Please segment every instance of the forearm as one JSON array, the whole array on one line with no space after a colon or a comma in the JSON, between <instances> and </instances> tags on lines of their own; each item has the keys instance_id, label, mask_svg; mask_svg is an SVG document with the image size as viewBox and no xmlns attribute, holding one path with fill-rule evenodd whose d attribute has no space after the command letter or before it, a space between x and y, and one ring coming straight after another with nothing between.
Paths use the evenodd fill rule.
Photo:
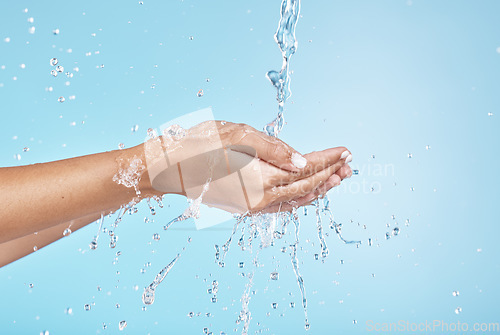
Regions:
<instances>
[{"instance_id":1,"label":"forearm","mask_svg":"<svg viewBox=\"0 0 500 335\"><path fill-rule=\"evenodd\" d=\"M2 243L44 230L75 219L84 217L97 213L107 213L114 210L138 197L134 188L118 184L113 178L121 168L126 168L130 161L135 158L141 159L143 165L146 165L142 144L130 149L101 153L52 162L18 167L0 168L0 202L2 206L2 220L0 226L0 243ZM144 170L137 186L141 192L141 196L153 195L150 185L148 175Z\"/></svg>"},{"instance_id":2,"label":"forearm","mask_svg":"<svg viewBox=\"0 0 500 335\"><path fill-rule=\"evenodd\" d=\"M95 221L101 217L101 213L96 213L69 222L65 222L35 233L31 234L6 242L0 244L0 268L31 253L42 248L51 243L59 239L64 237L65 230L69 228L71 232L73 232Z\"/></svg>"}]
</instances>

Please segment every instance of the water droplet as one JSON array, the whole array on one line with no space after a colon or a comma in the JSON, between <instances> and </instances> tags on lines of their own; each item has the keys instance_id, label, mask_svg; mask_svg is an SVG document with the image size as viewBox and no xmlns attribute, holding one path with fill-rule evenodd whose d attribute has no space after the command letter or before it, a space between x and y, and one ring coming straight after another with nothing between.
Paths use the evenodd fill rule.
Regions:
<instances>
[{"instance_id":1,"label":"water droplet","mask_svg":"<svg viewBox=\"0 0 500 335\"><path fill-rule=\"evenodd\" d=\"M91 309L91 305L89 304L85 304L84 307L85 312L86 311L90 311Z\"/></svg>"},{"instance_id":2,"label":"water droplet","mask_svg":"<svg viewBox=\"0 0 500 335\"><path fill-rule=\"evenodd\" d=\"M189 40L193 40L195 38L193 36L189 36Z\"/></svg>"},{"instance_id":3,"label":"water droplet","mask_svg":"<svg viewBox=\"0 0 500 335\"><path fill-rule=\"evenodd\" d=\"M135 124L137 125L134 125L131 129L132 132L137 132L139 128L139 125Z\"/></svg>"},{"instance_id":4,"label":"water droplet","mask_svg":"<svg viewBox=\"0 0 500 335\"><path fill-rule=\"evenodd\" d=\"M63 96L60 96L58 99L59 102L62 103L66 100L65 99Z\"/></svg>"},{"instance_id":5,"label":"water droplet","mask_svg":"<svg viewBox=\"0 0 500 335\"><path fill-rule=\"evenodd\" d=\"M359 170L352 170L354 176L355 175L359 175Z\"/></svg>"},{"instance_id":6,"label":"water droplet","mask_svg":"<svg viewBox=\"0 0 500 335\"><path fill-rule=\"evenodd\" d=\"M415 189L416 188L412 187L409 189L413 192Z\"/></svg>"},{"instance_id":7,"label":"water droplet","mask_svg":"<svg viewBox=\"0 0 500 335\"><path fill-rule=\"evenodd\" d=\"M278 280L279 278L279 273L277 272L271 272L270 277L271 280Z\"/></svg>"},{"instance_id":8,"label":"water droplet","mask_svg":"<svg viewBox=\"0 0 500 335\"><path fill-rule=\"evenodd\" d=\"M457 314L460 314L462 312L462 308L461 307L457 307L455 310L456 315Z\"/></svg>"},{"instance_id":9,"label":"water droplet","mask_svg":"<svg viewBox=\"0 0 500 335\"><path fill-rule=\"evenodd\" d=\"M29 286L29 288L33 288L34 286L35 285L31 283L27 286Z\"/></svg>"},{"instance_id":10,"label":"water droplet","mask_svg":"<svg viewBox=\"0 0 500 335\"><path fill-rule=\"evenodd\" d=\"M143 1L139 1L139 5L143 5Z\"/></svg>"},{"instance_id":11,"label":"water droplet","mask_svg":"<svg viewBox=\"0 0 500 335\"><path fill-rule=\"evenodd\" d=\"M408 153L408 158L412 158L412 153Z\"/></svg>"},{"instance_id":12,"label":"water droplet","mask_svg":"<svg viewBox=\"0 0 500 335\"><path fill-rule=\"evenodd\" d=\"M216 297L212 297L212 301L211 299L212 303L216 303L217 302L217 298Z\"/></svg>"},{"instance_id":13,"label":"water droplet","mask_svg":"<svg viewBox=\"0 0 500 335\"><path fill-rule=\"evenodd\" d=\"M272 306L273 309L277 309L277 305L278 305L275 301L274 303L273 301Z\"/></svg>"},{"instance_id":14,"label":"water droplet","mask_svg":"<svg viewBox=\"0 0 500 335\"><path fill-rule=\"evenodd\" d=\"M56 70L51 70L51 72L50 72L52 76L57 77L58 73Z\"/></svg>"},{"instance_id":15,"label":"water droplet","mask_svg":"<svg viewBox=\"0 0 500 335\"><path fill-rule=\"evenodd\" d=\"M24 147L23 150L24 152L28 152L30 150L29 147Z\"/></svg>"},{"instance_id":16,"label":"water droplet","mask_svg":"<svg viewBox=\"0 0 500 335\"><path fill-rule=\"evenodd\" d=\"M144 311L148 310L147 309L146 306L142 306L141 310Z\"/></svg>"},{"instance_id":17,"label":"water droplet","mask_svg":"<svg viewBox=\"0 0 500 335\"><path fill-rule=\"evenodd\" d=\"M60 31L57 27L55 30L54 28L52 32L54 35L58 35L60 32Z\"/></svg>"},{"instance_id":18,"label":"water droplet","mask_svg":"<svg viewBox=\"0 0 500 335\"><path fill-rule=\"evenodd\" d=\"M357 324L357 320L353 320L353 324Z\"/></svg>"},{"instance_id":19,"label":"water droplet","mask_svg":"<svg viewBox=\"0 0 500 335\"><path fill-rule=\"evenodd\" d=\"M453 291L452 294L454 296L459 296L460 292L459 294L459 291Z\"/></svg>"},{"instance_id":20,"label":"water droplet","mask_svg":"<svg viewBox=\"0 0 500 335\"><path fill-rule=\"evenodd\" d=\"M118 147L120 150L125 148L125 147L124 143L120 143L119 142Z\"/></svg>"},{"instance_id":21,"label":"water droplet","mask_svg":"<svg viewBox=\"0 0 500 335\"><path fill-rule=\"evenodd\" d=\"M244 262L239 262L239 268L243 268L244 266Z\"/></svg>"},{"instance_id":22,"label":"water droplet","mask_svg":"<svg viewBox=\"0 0 500 335\"><path fill-rule=\"evenodd\" d=\"M432 147L430 145L426 145L425 149L426 147L426 150L428 150Z\"/></svg>"},{"instance_id":23,"label":"water droplet","mask_svg":"<svg viewBox=\"0 0 500 335\"><path fill-rule=\"evenodd\" d=\"M34 18L33 17L29 17L27 20L27 22L32 23L34 22Z\"/></svg>"},{"instance_id":24,"label":"water droplet","mask_svg":"<svg viewBox=\"0 0 500 335\"><path fill-rule=\"evenodd\" d=\"M295 303L294 302L290 302L290 307L293 308L295 307Z\"/></svg>"},{"instance_id":25,"label":"water droplet","mask_svg":"<svg viewBox=\"0 0 500 335\"><path fill-rule=\"evenodd\" d=\"M98 245L97 240L94 239L94 241L93 239L89 245L91 250L93 250L97 249Z\"/></svg>"},{"instance_id":26,"label":"water droplet","mask_svg":"<svg viewBox=\"0 0 500 335\"><path fill-rule=\"evenodd\" d=\"M120 305L118 303L114 306L118 309L120 308Z\"/></svg>"},{"instance_id":27,"label":"water droplet","mask_svg":"<svg viewBox=\"0 0 500 335\"><path fill-rule=\"evenodd\" d=\"M33 25L32 28L31 26L28 30L30 34L34 34L36 29Z\"/></svg>"},{"instance_id":28,"label":"water droplet","mask_svg":"<svg viewBox=\"0 0 500 335\"><path fill-rule=\"evenodd\" d=\"M103 328L104 330L107 329L107 326L104 322L103 324Z\"/></svg>"},{"instance_id":29,"label":"water droplet","mask_svg":"<svg viewBox=\"0 0 500 335\"><path fill-rule=\"evenodd\" d=\"M49 331L47 330L40 332L40 335L49 335Z\"/></svg>"},{"instance_id":30,"label":"water droplet","mask_svg":"<svg viewBox=\"0 0 500 335\"><path fill-rule=\"evenodd\" d=\"M25 69L26 67L27 66L23 63L24 64L20 64L19 66L21 69Z\"/></svg>"},{"instance_id":31,"label":"water droplet","mask_svg":"<svg viewBox=\"0 0 500 335\"><path fill-rule=\"evenodd\" d=\"M38 249L37 245L36 247L35 245L33 248L34 251L37 251Z\"/></svg>"},{"instance_id":32,"label":"water droplet","mask_svg":"<svg viewBox=\"0 0 500 335\"><path fill-rule=\"evenodd\" d=\"M59 64L56 68L57 72L59 72L60 73L64 71L64 67L60 65Z\"/></svg>"},{"instance_id":33,"label":"water droplet","mask_svg":"<svg viewBox=\"0 0 500 335\"><path fill-rule=\"evenodd\" d=\"M72 315L73 311L72 313L72 308L69 307L65 309L65 314Z\"/></svg>"},{"instance_id":34,"label":"water droplet","mask_svg":"<svg viewBox=\"0 0 500 335\"><path fill-rule=\"evenodd\" d=\"M392 235L395 236L397 236L399 233L400 229L397 227L395 227L392 231Z\"/></svg>"},{"instance_id":35,"label":"water droplet","mask_svg":"<svg viewBox=\"0 0 500 335\"><path fill-rule=\"evenodd\" d=\"M491 117L492 115L493 117L493 113L492 112L488 112L487 115Z\"/></svg>"},{"instance_id":36,"label":"water droplet","mask_svg":"<svg viewBox=\"0 0 500 335\"><path fill-rule=\"evenodd\" d=\"M319 259L319 255L317 254L314 255L315 260L318 260Z\"/></svg>"},{"instance_id":37,"label":"water droplet","mask_svg":"<svg viewBox=\"0 0 500 335\"><path fill-rule=\"evenodd\" d=\"M191 319L194 315L194 312L189 312L188 315Z\"/></svg>"},{"instance_id":38,"label":"water droplet","mask_svg":"<svg viewBox=\"0 0 500 335\"><path fill-rule=\"evenodd\" d=\"M127 322L124 320L123 320L119 322L119 329L120 331L124 330L127 326Z\"/></svg>"},{"instance_id":39,"label":"water droplet","mask_svg":"<svg viewBox=\"0 0 500 335\"><path fill-rule=\"evenodd\" d=\"M201 89L197 92L197 96L200 97L201 97L205 94L204 93L203 89Z\"/></svg>"},{"instance_id":40,"label":"water droplet","mask_svg":"<svg viewBox=\"0 0 500 335\"><path fill-rule=\"evenodd\" d=\"M66 228L63 232L63 236L69 236L72 232L70 228Z\"/></svg>"},{"instance_id":41,"label":"water droplet","mask_svg":"<svg viewBox=\"0 0 500 335\"><path fill-rule=\"evenodd\" d=\"M153 238L153 240L158 241L160 240L160 235L158 233L154 233Z\"/></svg>"}]
</instances>

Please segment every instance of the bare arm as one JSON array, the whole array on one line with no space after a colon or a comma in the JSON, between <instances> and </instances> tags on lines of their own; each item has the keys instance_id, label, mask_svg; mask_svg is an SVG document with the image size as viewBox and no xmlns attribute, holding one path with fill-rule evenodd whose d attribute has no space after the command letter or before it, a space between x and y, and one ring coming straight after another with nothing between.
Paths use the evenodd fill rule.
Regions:
<instances>
[{"instance_id":1,"label":"bare arm","mask_svg":"<svg viewBox=\"0 0 500 335\"><path fill-rule=\"evenodd\" d=\"M174 187L179 181L172 183L172 179L160 184L168 188L160 191L152 186L148 164L154 151L148 150L145 143L128 149L95 154L58 161L27 166L0 168L0 202L2 206L0 226L0 267L18 259L63 237L64 230L69 227L74 231L96 220L102 215L106 215L133 201L138 202L144 198L171 193L186 194L184 188L180 191ZM160 158L167 156L172 160L181 148L183 153L190 150L198 151L217 134L224 145L223 152L230 151L226 159L240 160L247 155L245 148L252 147L257 157L250 156L259 168L259 173L250 175L244 182L245 201L247 206L252 197L251 190L261 189L254 207L245 208L250 212L273 212L286 210L307 204L352 174L348 164L352 158L346 148L340 147L304 155L305 166L296 169L292 158L300 154L284 143L261 133L248 126L223 122L194 128L182 141L161 148ZM205 197L215 205L222 205L230 210L241 207L241 202L237 203L234 191L240 186L229 178L227 182L213 185ZM212 170L203 161L190 166L187 159L167 171L181 171L181 166L185 169L180 181L183 186ZM118 173L125 170L138 160L141 164L141 170L133 179L138 181L136 186L119 184L114 180ZM231 170L231 163L220 165L220 170ZM256 179L261 179L259 188L251 184L258 184ZM236 144L236 149L226 149Z\"/></svg>"}]
</instances>

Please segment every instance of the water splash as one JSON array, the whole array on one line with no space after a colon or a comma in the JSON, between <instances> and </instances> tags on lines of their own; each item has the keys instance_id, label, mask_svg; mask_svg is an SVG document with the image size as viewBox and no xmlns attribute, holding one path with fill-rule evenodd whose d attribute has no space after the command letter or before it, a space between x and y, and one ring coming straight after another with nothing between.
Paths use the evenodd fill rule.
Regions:
<instances>
[{"instance_id":1,"label":"water splash","mask_svg":"<svg viewBox=\"0 0 500 335\"><path fill-rule=\"evenodd\" d=\"M101 218L99 220L99 228L97 234L95 235L93 240L91 241L90 246L91 249L94 250L98 247L98 241L100 234L101 233L104 220L103 214L101 214ZM70 232L71 234L71 231ZM63 234L64 236L64 233Z\"/></svg>"},{"instance_id":2,"label":"water splash","mask_svg":"<svg viewBox=\"0 0 500 335\"><path fill-rule=\"evenodd\" d=\"M224 267L225 263L224 262L225 257L228 251L233 238L241 222L245 222L245 217L246 216L242 215L236 217L236 222L234 226L231 234L227 241L226 241L222 247L222 256L220 253L220 249L218 245L215 245L216 254L215 255L215 261L220 265L218 266Z\"/></svg>"},{"instance_id":3,"label":"water splash","mask_svg":"<svg viewBox=\"0 0 500 335\"><path fill-rule=\"evenodd\" d=\"M265 126L264 130L268 135L277 137L279 133L282 129L284 124L284 104L291 94L290 88L289 67L289 62L291 57L295 52L297 48L297 43L295 35L295 29L300 10L300 0L283 0L281 4L281 16L278 28L274 36L275 40L280 48L283 59L282 69L278 72L273 70L267 72L266 76L277 89L278 113L276 118Z\"/></svg>"},{"instance_id":4,"label":"water splash","mask_svg":"<svg viewBox=\"0 0 500 335\"><path fill-rule=\"evenodd\" d=\"M341 231L342 227L342 223L336 223L334 220L333 214L330 209L329 204L329 200L327 195L325 195L324 200L324 204L323 211L324 213L329 215L330 225L329 225L331 229L335 230L335 232L341 241L345 244L357 244L357 245L361 244L361 241L357 240L346 240L343 236Z\"/></svg>"},{"instance_id":5,"label":"water splash","mask_svg":"<svg viewBox=\"0 0 500 335\"><path fill-rule=\"evenodd\" d=\"M318 237L320 242L321 250L321 256L322 258L326 258L328 256L329 252L325 239L323 232L323 229L321 217L321 211L326 209L324 208L329 208L329 202L328 198L323 198L323 207L321 210L320 205L320 200L316 200L315 203L316 209L317 229Z\"/></svg>"},{"instance_id":6,"label":"water splash","mask_svg":"<svg viewBox=\"0 0 500 335\"><path fill-rule=\"evenodd\" d=\"M248 306L250 301L250 292L253 285L253 278L254 272L248 274L249 281L246 285L245 291L242 295L241 299L242 307L238 318L236 322L238 324L243 323L242 335L247 335L251 319L251 313Z\"/></svg>"},{"instance_id":7,"label":"water splash","mask_svg":"<svg viewBox=\"0 0 500 335\"><path fill-rule=\"evenodd\" d=\"M299 268L297 254L297 247L299 243L300 221L297 213L295 209L291 213L292 218L291 218L295 226L295 242L290 246L292 249L291 261L292 261L293 268L299 288L301 293L302 301L302 305L304 310L305 318L305 328L306 330L310 328L310 325L308 321L307 310L307 302L306 295L303 278L299 272Z\"/></svg>"},{"instance_id":8,"label":"water splash","mask_svg":"<svg viewBox=\"0 0 500 335\"><path fill-rule=\"evenodd\" d=\"M142 296L142 300L145 305L152 305L155 299L155 291L158 285L161 283L168 273L173 267L179 258L180 258L181 254L179 253L173 260L158 273L152 283L147 287L146 287Z\"/></svg>"},{"instance_id":9,"label":"water splash","mask_svg":"<svg viewBox=\"0 0 500 335\"><path fill-rule=\"evenodd\" d=\"M202 202L203 195L208 191L210 182L211 182L211 178L209 178L205 184L201 193L199 197L193 200L189 200L190 203L188 207L182 214L177 217L173 219L164 226L164 230L167 230L173 223L183 221L190 218L199 218L199 209L200 205Z\"/></svg>"}]
</instances>

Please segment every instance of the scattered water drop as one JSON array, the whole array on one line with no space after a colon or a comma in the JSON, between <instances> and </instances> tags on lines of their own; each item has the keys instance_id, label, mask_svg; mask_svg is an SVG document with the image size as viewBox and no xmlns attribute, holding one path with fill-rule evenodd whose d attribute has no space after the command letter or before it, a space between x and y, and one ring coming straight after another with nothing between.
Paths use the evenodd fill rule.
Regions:
<instances>
[{"instance_id":1,"label":"scattered water drop","mask_svg":"<svg viewBox=\"0 0 500 335\"><path fill-rule=\"evenodd\" d=\"M201 97L205 94L204 93L203 89L201 89L197 92L197 96L200 97Z\"/></svg>"},{"instance_id":2,"label":"scattered water drop","mask_svg":"<svg viewBox=\"0 0 500 335\"><path fill-rule=\"evenodd\" d=\"M85 304L84 307L85 312L86 311L90 311L91 309L91 305L89 304Z\"/></svg>"},{"instance_id":3,"label":"scattered water drop","mask_svg":"<svg viewBox=\"0 0 500 335\"><path fill-rule=\"evenodd\" d=\"M119 322L119 330L122 331L127 327L127 322L124 320L123 320Z\"/></svg>"},{"instance_id":4,"label":"scattered water drop","mask_svg":"<svg viewBox=\"0 0 500 335\"><path fill-rule=\"evenodd\" d=\"M270 277L271 280L278 280L279 278L279 273L277 272L271 272Z\"/></svg>"},{"instance_id":5,"label":"scattered water drop","mask_svg":"<svg viewBox=\"0 0 500 335\"><path fill-rule=\"evenodd\" d=\"M72 232L70 228L66 228L63 232L63 236L69 236Z\"/></svg>"},{"instance_id":6,"label":"scattered water drop","mask_svg":"<svg viewBox=\"0 0 500 335\"><path fill-rule=\"evenodd\" d=\"M193 40L195 38L193 36L189 36L189 40Z\"/></svg>"},{"instance_id":7,"label":"scattered water drop","mask_svg":"<svg viewBox=\"0 0 500 335\"><path fill-rule=\"evenodd\" d=\"M60 65L57 65L56 69L58 73L59 72L60 73L64 71L64 67Z\"/></svg>"},{"instance_id":8,"label":"scattered water drop","mask_svg":"<svg viewBox=\"0 0 500 335\"><path fill-rule=\"evenodd\" d=\"M460 314L462 312L462 308L461 307L457 307L455 310L455 314Z\"/></svg>"},{"instance_id":9,"label":"scattered water drop","mask_svg":"<svg viewBox=\"0 0 500 335\"><path fill-rule=\"evenodd\" d=\"M399 233L400 229L397 227L395 227L392 231L392 235L395 236L397 236Z\"/></svg>"},{"instance_id":10,"label":"scattered water drop","mask_svg":"<svg viewBox=\"0 0 500 335\"><path fill-rule=\"evenodd\" d=\"M412 153L408 153L408 158L412 158Z\"/></svg>"},{"instance_id":11,"label":"scattered water drop","mask_svg":"<svg viewBox=\"0 0 500 335\"><path fill-rule=\"evenodd\" d=\"M34 34L36 29L33 25L32 28L31 26L28 30L30 34Z\"/></svg>"},{"instance_id":12,"label":"scattered water drop","mask_svg":"<svg viewBox=\"0 0 500 335\"><path fill-rule=\"evenodd\" d=\"M65 314L72 315L73 313L72 308L69 307L65 309Z\"/></svg>"},{"instance_id":13,"label":"scattered water drop","mask_svg":"<svg viewBox=\"0 0 500 335\"><path fill-rule=\"evenodd\" d=\"M58 99L59 102L62 103L66 100L65 99L63 96L60 96Z\"/></svg>"},{"instance_id":14,"label":"scattered water drop","mask_svg":"<svg viewBox=\"0 0 500 335\"><path fill-rule=\"evenodd\" d=\"M120 143L119 142L118 147L120 150L125 148L125 147L124 143Z\"/></svg>"},{"instance_id":15,"label":"scattered water drop","mask_svg":"<svg viewBox=\"0 0 500 335\"><path fill-rule=\"evenodd\" d=\"M35 285L31 283L27 286L29 286L29 288L33 288L34 286Z\"/></svg>"},{"instance_id":16,"label":"scattered water drop","mask_svg":"<svg viewBox=\"0 0 500 335\"><path fill-rule=\"evenodd\" d=\"M160 240L160 235L158 233L154 233L153 238L153 240L158 241Z\"/></svg>"},{"instance_id":17,"label":"scattered water drop","mask_svg":"<svg viewBox=\"0 0 500 335\"><path fill-rule=\"evenodd\" d=\"M50 72L52 76L57 77L58 73L56 70L51 70L51 72Z\"/></svg>"},{"instance_id":18,"label":"scattered water drop","mask_svg":"<svg viewBox=\"0 0 500 335\"><path fill-rule=\"evenodd\" d=\"M244 262L239 262L239 268L243 268L244 266Z\"/></svg>"},{"instance_id":19,"label":"scattered water drop","mask_svg":"<svg viewBox=\"0 0 500 335\"><path fill-rule=\"evenodd\" d=\"M11 41L10 37L6 37L5 39L4 37L4 42L9 43Z\"/></svg>"},{"instance_id":20,"label":"scattered water drop","mask_svg":"<svg viewBox=\"0 0 500 335\"><path fill-rule=\"evenodd\" d=\"M57 28L55 29L53 29L52 32L54 35L58 35L60 32L61 31Z\"/></svg>"},{"instance_id":21,"label":"scattered water drop","mask_svg":"<svg viewBox=\"0 0 500 335\"><path fill-rule=\"evenodd\" d=\"M30 150L29 147L24 147L23 150L24 152L28 152Z\"/></svg>"},{"instance_id":22,"label":"scattered water drop","mask_svg":"<svg viewBox=\"0 0 500 335\"><path fill-rule=\"evenodd\" d=\"M37 245L36 247L35 245L33 248L34 251L37 251L38 249Z\"/></svg>"},{"instance_id":23,"label":"scattered water drop","mask_svg":"<svg viewBox=\"0 0 500 335\"><path fill-rule=\"evenodd\" d=\"M277 305L278 305L275 301L274 303L273 301L272 306L273 309L277 309Z\"/></svg>"},{"instance_id":24,"label":"scattered water drop","mask_svg":"<svg viewBox=\"0 0 500 335\"><path fill-rule=\"evenodd\" d=\"M452 294L454 296L459 296L460 292L459 294L459 291L453 291Z\"/></svg>"}]
</instances>

